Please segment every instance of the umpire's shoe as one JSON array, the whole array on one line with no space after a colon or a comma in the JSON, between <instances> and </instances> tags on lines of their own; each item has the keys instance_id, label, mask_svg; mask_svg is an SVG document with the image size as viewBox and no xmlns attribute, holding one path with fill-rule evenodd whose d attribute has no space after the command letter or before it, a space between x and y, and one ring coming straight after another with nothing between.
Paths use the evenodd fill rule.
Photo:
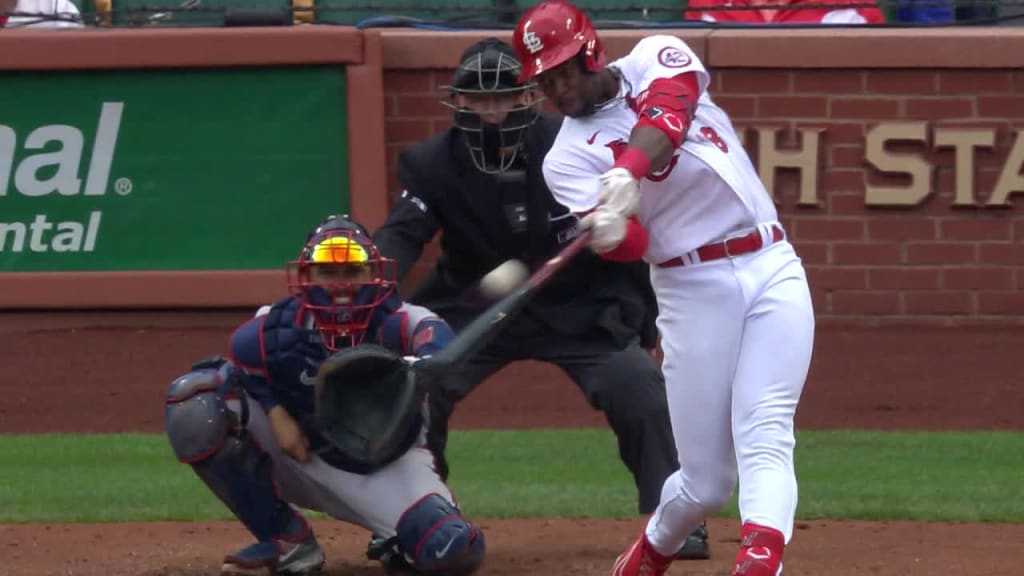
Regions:
<instances>
[{"instance_id":1,"label":"umpire's shoe","mask_svg":"<svg viewBox=\"0 0 1024 576\"><path fill-rule=\"evenodd\" d=\"M275 541L258 542L226 556L221 571L221 575L279 575L302 576L318 574L325 562L325 555L311 532L308 537L299 542Z\"/></svg>"},{"instance_id":2,"label":"umpire's shoe","mask_svg":"<svg viewBox=\"0 0 1024 576\"><path fill-rule=\"evenodd\" d=\"M682 560L704 560L710 558L710 547L708 541L708 533L706 527L706 523L702 522L701 525L688 536L684 544L677 553L676 558Z\"/></svg>"}]
</instances>

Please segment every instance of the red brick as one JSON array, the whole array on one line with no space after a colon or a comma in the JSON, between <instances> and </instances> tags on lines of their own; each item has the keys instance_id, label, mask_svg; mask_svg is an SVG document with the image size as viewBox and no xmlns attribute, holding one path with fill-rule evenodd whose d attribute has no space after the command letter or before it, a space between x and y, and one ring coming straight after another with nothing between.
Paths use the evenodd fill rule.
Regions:
<instances>
[{"instance_id":1,"label":"red brick","mask_svg":"<svg viewBox=\"0 0 1024 576\"><path fill-rule=\"evenodd\" d=\"M999 170L985 169L976 170L975 177L975 201L977 202L979 198L983 199L987 199L995 189L996 184L999 178L1000 174Z\"/></svg>"},{"instance_id":2,"label":"red brick","mask_svg":"<svg viewBox=\"0 0 1024 576\"><path fill-rule=\"evenodd\" d=\"M430 120L419 119L415 120L391 119L387 119L385 125L386 139L389 144L409 143L416 142L429 138L433 133L433 126Z\"/></svg>"},{"instance_id":3,"label":"red brick","mask_svg":"<svg viewBox=\"0 0 1024 576\"><path fill-rule=\"evenodd\" d=\"M849 218L841 219L809 216L796 219L796 225L793 236L802 240L864 240L864 223L862 219L855 219Z\"/></svg>"},{"instance_id":4,"label":"red brick","mask_svg":"<svg viewBox=\"0 0 1024 576\"><path fill-rule=\"evenodd\" d=\"M935 73L928 70L872 70L867 72L866 79L866 89L868 93L897 94L935 94L938 82Z\"/></svg>"},{"instance_id":5,"label":"red brick","mask_svg":"<svg viewBox=\"0 0 1024 576\"><path fill-rule=\"evenodd\" d=\"M833 215L861 215L865 213L866 209L864 202L863 184L855 194L850 194L828 193L828 202L829 212ZM861 180L863 183L863 173L859 172ZM827 187L826 190L832 190Z\"/></svg>"},{"instance_id":6,"label":"red brick","mask_svg":"<svg viewBox=\"0 0 1024 576\"><path fill-rule=\"evenodd\" d=\"M719 91L726 93L753 93L757 94L772 93L789 93L791 89L791 78L788 72L773 70L745 69L719 70Z\"/></svg>"},{"instance_id":7,"label":"red brick","mask_svg":"<svg viewBox=\"0 0 1024 576\"><path fill-rule=\"evenodd\" d=\"M1024 95L1017 95L1013 96L977 96L977 115L980 117L1011 118L1019 118L1024 117Z\"/></svg>"},{"instance_id":8,"label":"red brick","mask_svg":"<svg viewBox=\"0 0 1024 576\"><path fill-rule=\"evenodd\" d=\"M1024 316L1024 292L1016 291L981 291L978 295L978 312L982 314L992 314L1016 316Z\"/></svg>"},{"instance_id":9,"label":"red brick","mask_svg":"<svg viewBox=\"0 0 1024 576\"><path fill-rule=\"evenodd\" d=\"M852 168L863 169L865 162L865 150L862 144L858 146L832 146L830 153L830 166L838 168Z\"/></svg>"},{"instance_id":10,"label":"red brick","mask_svg":"<svg viewBox=\"0 0 1024 576\"><path fill-rule=\"evenodd\" d=\"M867 222L867 239L872 241L887 240L936 240L936 230L935 221L930 218L922 217L910 219L900 216L895 218L885 218L877 217Z\"/></svg>"},{"instance_id":11,"label":"red brick","mask_svg":"<svg viewBox=\"0 0 1024 576\"><path fill-rule=\"evenodd\" d=\"M913 265L936 265L953 266L972 265L978 262L976 244L967 243L930 242L926 243L908 243L905 248L906 252L905 263Z\"/></svg>"},{"instance_id":12,"label":"red brick","mask_svg":"<svg viewBox=\"0 0 1024 576\"><path fill-rule=\"evenodd\" d=\"M943 271L942 280L942 286L947 289L972 289L1005 290L1013 289L1015 282L1014 269L1005 267L998 268L988 267L973 267L969 268L951 268Z\"/></svg>"},{"instance_id":13,"label":"red brick","mask_svg":"<svg viewBox=\"0 0 1024 576\"><path fill-rule=\"evenodd\" d=\"M756 108L757 98L753 96L745 96L724 95L720 96L715 96L715 102L728 113L731 118L753 118L757 115Z\"/></svg>"},{"instance_id":14,"label":"red brick","mask_svg":"<svg viewBox=\"0 0 1024 576\"><path fill-rule=\"evenodd\" d=\"M836 314L870 314L891 315L900 313L899 293L894 291L834 291L831 296L831 311Z\"/></svg>"},{"instance_id":15,"label":"red brick","mask_svg":"<svg viewBox=\"0 0 1024 576\"><path fill-rule=\"evenodd\" d=\"M969 118L975 116L975 103L973 99L965 98L950 99L946 98L933 98L929 99L911 98L905 101L905 110L903 118L910 120L940 120L952 118Z\"/></svg>"},{"instance_id":16,"label":"red brick","mask_svg":"<svg viewBox=\"0 0 1024 576\"><path fill-rule=\"evenodd\" d=\"M867 278L866 269L861 267L833 267L807 266L807 272L809 285L816 288L823 289L857 290L867 288Z\"/></svg>"},{"instance_id":17,"label":"red brick","mask_svg":"<svg viewBox=\"0 0 1024 576\"><path fill-rule=\"evenodd\" d=\"M1013 229L1013 238L1018 241L1024 241L1024 218L1014 220Z\"/></svg>"},{"instance_id":18,"label":"red brick","mask_svg":"<svg viewBox=\"0 0 1024 576\"><path fill-rule=\"evenodd\" d=\"M429 70L417 71L401 71L389 70L383 77L383 89L385 94L400 93L436 92L436 86L432 82L432 75Z\"/></svg>"},{"instance_id":19,"label":"red brick","mask_svg":"<svg viewBox=\"0 0 1024 576\"><path fill-rule=\"evenodd\" d=\"M1024 244L1013 242L1006 243L983 243L979 245L979 262L984 264L1009 265L1024 265Z\"/></svg>"},{"instance_id":20,"label":"red brick","mask_svg":"<svg viewBox=\"0 0 1024 576\"><path fill-rule=\"evenodd\" d=\"M440 133L445 131L451 128L452 122L451 118L440 118L438 119L434 119L432 123L432 128L433 130L432 135Z\"/></svg>"},{"instance_id":21,"label":"red brick","mask_svg":"<svg viewBox=\"0 0 1024 576\"><path fill-rule=\"evenodd\" d=\"M826 126L826 132L821 136L827 143L832 145L843 144L855 144L863 146L866 129L864 123L854 122L841 122L839 123L831 123ZM806 125L798 122L795 128L800 129Z\"/></svg>"},{"instance_id":22,"label":"red brick","mask_svg":"<svg viewBox=\"0 0 1024 576\"><path fill-rule=\"evenodd\" d=\"M837 265L894 265L900 263L900 247L894 243L834 243L832 249L833 263Z\"/></svg>"},{"instance_id":23,"label":"red brick","mask_svg":"<svg viewBox=\"0 0 1024 576\"><path fill-rule=\"evenodd\" d=\"M939 85L939 94L968 94L991 93L1003 93L1011 91L1011 80L1010 73L1002 70L951 70L942 72L938 75Z\"/></svg>"},{"instance_id":24,"label":"red brick","mask_svg":"<svg viewBox=\"0 0 1024 576\"><path fill-rule=\"evenodd\" d=\"M799 70L793 74L793 92L797 94L814 93L830 93L853 94L864 92L864 76L862 72L858 71L812 70Z\"/></svg>"},{"instance_id":25,"label":"red brick","mask_svg":"<svg viewBox=\"0 0 1024 576\"><path fill-rule=\"evenodd\" d=\"M806 242L799 239L792 239L796 253L801 259L805 265L821 265L828 264L830 260L830 245L826 243Z\"/></svg>"},{"instance_id":26,"label":"red brick","mask_svg":"<svg viewBox=\"0 0 1024 576\"><path fill-rule=\"evenodd\" d=\"M857 192L857 197L855 201L858 205L857 214L863 210L864 176L862 170L846 169L827 169L823 173L819 172L819 176L820 180L819 185L821 190L825 191L828 196L835 197L837 192Z\"/></svg>"},{"instance_id":27,"label":"red brick","mask_svg":"<svg viewBox=\"0 0 1024 576\"><path fill-rule=\"evenodd\" d=\"M1011 236L1010 221L1005 219L999 220L992 218L949 218L941 219L939 223L939 239L948 241L965 240L984 240L993 241L1010 240ZM1024 251L1024 246L1020 247Z\"/></svg>"},{"instance_id":28,"label":"red brick","mask_svg":"<svg viewBox=\"0 0 1024 576\"><path fill-rule=\"evenodd\" d=\"M827 116L828 102L827 98L816 96L760 96L758 103L759 118L819 118Z\"/></svg>"},{"instance_id":29,"label":"red brick","mask_svg":"<svg viewBox=\"0 0 1024 576\"><path fill-rule=\"evenodd\" d=\"M892 99L883 99L867 97L861 98L843 98L835 97L830 100L829 112L828 116L833 119L868 119L882 121L892 121L900 116L900 101Z\"/></svg>"},{"instance_id":30,"label":"red brick","mask_svg":"<svg viewBox=\"0 0 1024 576\"><path fill-rule=\"evenodd\" d=\"M1016 286L1018 290L1024 290L1024 267L1016 269Z\"/></svg>"},{"instance_id":31,"label":"red brick","mask_svg":"<svg viewBox=\"0 0 1024 576\"><path fill-rule=\"evenodd\" d=\"M974 298L970 292L962 291L907 291L903 293L905 313L910 315L919 314L970 314L974 308Z\"/></svg>"},{"instance_id":32,"label":"red brick","mask_svg":"<svg viewBox=\"0 0 1024 576\"><path fill-rule=\"evenodd\" d=\"M868 271L868 288L878 290L888 290L937 289L940 284L940 268L900 268L873 268Z\"/></svg>"},{"instance_id":33,"label":"red brick","mask_svg":"<svg viewBox=\"0 0 1024 576\"><path fill-rule=\"evenodd\" d=\"M443 116L449 119L450 113L448 109L444 107L436 97L429 96L401 95L397 99L397 116L409 118L421 117L430 118L434 118Z\"/></svg>"},{"instance_id":34,"label":"red brick","mask_svg":"<svg viewBox=\"0 0 1024 576\"><path fill-rule=\"evenodd\" d=\"M813 285L809 287L812 300L812 305L816 315L827 314L831 309L831 291L823 289L816 289Z\"/></svg>"}]
</instances>

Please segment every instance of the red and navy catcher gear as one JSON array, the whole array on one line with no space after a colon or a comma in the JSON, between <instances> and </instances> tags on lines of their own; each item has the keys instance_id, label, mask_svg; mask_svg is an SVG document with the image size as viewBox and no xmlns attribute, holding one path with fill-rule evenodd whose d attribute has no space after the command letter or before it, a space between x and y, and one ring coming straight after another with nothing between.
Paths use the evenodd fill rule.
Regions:
<instances>
[{"instance_id":1,"label":"red and navy catcher gear","mask_svg":"<svg viewBox=\"0 0 1024 576\"><path fill-rule=\"evenodd\" d=\"M591 72L596 72L603 68L606 62L606 56L593 24L583 11L572 4L558 0L548 0L534 6L523 15L514 31L513 42L522 64L522 71L519 77L519 82L525 82L544 72L580 55L584 68Z\"/></svg>"},{"instance_id":2,"label":"red and navy catcher gear","mask_svg":"<svg viewBox=\"0 0 1024 576\"><path fill-rule=\"evenodd\" d=\"M288 263L287 269L288 283L291 291L313 315L315 328L321 335L324 346L331 351L357 345L363 341L375 310L396 292L396 262L382 256L364 227L345 216L331 216L326 219L311 232L297 260Z\"/></svg>"}]
</instances>

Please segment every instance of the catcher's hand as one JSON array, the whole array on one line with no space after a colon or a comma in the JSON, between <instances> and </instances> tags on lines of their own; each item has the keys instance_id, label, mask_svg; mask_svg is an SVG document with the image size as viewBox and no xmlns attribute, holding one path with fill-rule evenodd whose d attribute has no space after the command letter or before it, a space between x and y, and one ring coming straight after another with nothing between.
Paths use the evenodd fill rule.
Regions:
<instances>
[{"instance_id":1,"label":"catcher's hand","mask_svg":"<svg viewBox=\"0 0 1024 576\"><path fill-rule=\"evenodd\" d=\"M345 459L349 471L368 474L392 462L404 453L418 437L422 421L423 391L419 390L409 362L390 350L373 344L363 344L358 346L341 350L328 357L321 365L316 382L316 427L322 435Z\"/></svg>"}]
</instances>

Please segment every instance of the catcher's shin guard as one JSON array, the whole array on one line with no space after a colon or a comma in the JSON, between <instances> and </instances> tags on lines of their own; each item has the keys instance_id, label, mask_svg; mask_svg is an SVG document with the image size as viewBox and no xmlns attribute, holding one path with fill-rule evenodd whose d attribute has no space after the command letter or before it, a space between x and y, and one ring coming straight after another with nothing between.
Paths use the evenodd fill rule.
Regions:
<instances>
[{"instance_id":1,"label":"catcher's shin guard","mask_svg":"<svg viewBox=\"0 0 1024 576\"><path fill-rule=\"evenodd\" d=\"M227 407L223 397L230 387L230 366L225 364L218 369L201 369L190 372L173 381L169 388L165 410L166 431L173 450L180 461L190 465L197 475L249 530L261 542L303 534L309 529L299 513L279 497L272 475L272 463L269 457L237 422L235 415Z\"/></svg>"},{"instance_id":2,"label":"catcher's shin guard","mask_svg":"<svg viewBox=\"0 0 1024 576\"><path fill-rule=\"evenodd\" d=\"M784 536L779 530L747 522L743 525L742 530L741 544L735 562L733 576L777 576L781 568L782 560L785 544Z\"/></svg>"},{"instance_id":3,"label":"catcher's shin guard","mask_svg":"<svg viewBox=\"0 0 1024 576\"><path fill-rule=\"evenodd\" d=\"M429 576L468 576L476 572L483 563L485 552L483 532L466 520L455 506L437 494L428 494L404 512L396 527L395 541L417 573Z\"/></svg>"}]
</instances>

